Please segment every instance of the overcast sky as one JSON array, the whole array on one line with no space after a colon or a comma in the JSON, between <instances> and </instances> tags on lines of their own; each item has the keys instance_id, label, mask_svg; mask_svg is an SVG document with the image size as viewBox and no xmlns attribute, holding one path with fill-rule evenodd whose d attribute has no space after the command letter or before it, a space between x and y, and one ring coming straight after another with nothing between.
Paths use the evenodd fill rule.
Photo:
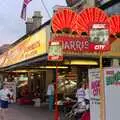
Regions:
<instances>
[{"instance_id":1,"label":"overcast sky","mask_svg":"<svg viewBox=\"0 0 120 120\"><path fill-rule=\"evenodd\" d=\"M20 17L20 15L22 7L23 0L0 0L0 45L5 44L10 44L12 43L21 37L25 34L25 23ZM41 11L42 14L44 18L43 17L43 22L47 21L49 19L49 15L48 17L47 13L41 3L41 0L32 0L29 4L27 10L27 17L31 17L34 11L39 11L37 10ZM49 11L52 17L52 8L56 5L66 5L66 4L65 0L43 0Z\"/></svg>"}]
</instances>

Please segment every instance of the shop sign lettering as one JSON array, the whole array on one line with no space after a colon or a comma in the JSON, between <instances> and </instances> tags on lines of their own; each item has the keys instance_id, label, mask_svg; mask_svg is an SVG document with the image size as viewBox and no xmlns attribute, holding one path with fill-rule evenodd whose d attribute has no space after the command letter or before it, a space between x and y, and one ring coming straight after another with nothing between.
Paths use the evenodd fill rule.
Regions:
<instances>
[{"instance_id":1,"label":"shop sign lettering","mask_svg":"<svg viewBox=\"0 0 120 120\"><path fill-rule=\"evenodd\" d=\"M73 40L69 40L71 41L64 41L64 50L69 50L78 51L87 50L89 46L89 42L87 41Z\"/></svg>"},{"instance_id":2,"label":"shop sign lettering","mask_svg":"<svg viewBox=\"0 0 120 120\"><path fill-rule=\"evenodd\" d=\"M104 44L106 45L100 44L102 45L98 44L94 44L93 42L90 42L88 37L84 37L80 36L78 37L74 36L60 35L61 36L57 35L59 36L54 36L51 41L58 41L63 42L63 51L66 52L72 52L70 51L77 52L84 52L82 51L86 52L84 51L88 52L101 51L106 51L110 50L110 47L108 43L108 45Z\"/></svg>"},{"instance_id":3,"label":"shop sign lettering","mask_svg":"<svg viewBox=\"0 0 120 120\"><path fill-rule=\"evenodd\" d=\"M105 46L106 45L95 45L95 50L103 50Z\"/></svg>"}]
</instances>

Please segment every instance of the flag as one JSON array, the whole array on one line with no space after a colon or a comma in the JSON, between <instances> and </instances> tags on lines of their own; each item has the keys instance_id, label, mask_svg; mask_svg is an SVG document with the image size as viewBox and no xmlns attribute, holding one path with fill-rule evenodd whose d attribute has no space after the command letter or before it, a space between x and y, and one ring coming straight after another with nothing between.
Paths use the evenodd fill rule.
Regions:
<instances>
[{"instance_id":1,"label":"flag","mask_svg":"<svg viewBox=\"0 0 120 120\"><path fill-rule=\"evenodd\" d=\"M26 15L27 5L33 0L24 0L23 3L21 14L21 18L25 20L26 20Z\"/></svg>"}]
</instances>

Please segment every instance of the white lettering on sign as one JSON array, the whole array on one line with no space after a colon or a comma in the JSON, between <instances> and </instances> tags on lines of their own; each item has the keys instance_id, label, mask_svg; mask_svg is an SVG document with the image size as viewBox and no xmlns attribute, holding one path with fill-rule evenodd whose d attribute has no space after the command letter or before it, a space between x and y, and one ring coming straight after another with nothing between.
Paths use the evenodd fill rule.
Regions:
<instances>
[{"instance_id":1,"label":"white lettering on sign","mask_svg":"<svg viewBox=\"0 0 120 120\"><path fill-rule=\"evenodd\" d=\"M80 51L88 49L89 45L89 42L87 41L73 40L71 41L64 41L64 50L72 50L76 51L79 50Z\"/></svg>"},{"instance_id":2,"label":"white lettering on sign","mask_svg":"<svg viewBox=\"0 0 120 120\"><path fill-rule=\"evenodd\" d=\"M106 24L93 24L93 27L91 28L98 29L103 28L101 29L106 28Z\"/></svg>"},{"instance_id":3,"label":"white lettering on sign","mask_svg":"<svg viewBox=\"0 0 120 120\"><path fill-rule=\"evenodd\" d=\"M105 47L105 45L95 45L95 50L103 50Z\"/></svg>"},{"instance_id":4,"label":"white lettering on sign","mask_svg":"<svg viewBox=\"0 0 120 120\"><path fill-rule=\"evenodd\" d=\"M57 42L52 42L51 45L59 45L61 43Z\"/></svg>"},{"instance_id":5,"label":"white lettering on sign","mask_svg":"<svg viewBox=\"0 0 120 120\"><path fill-rule=\"evenodd\" d=\"M59 60L60 57L58 56L52 56L52 58L51 56L52 60Z\"/></svg>"}]
</instances>

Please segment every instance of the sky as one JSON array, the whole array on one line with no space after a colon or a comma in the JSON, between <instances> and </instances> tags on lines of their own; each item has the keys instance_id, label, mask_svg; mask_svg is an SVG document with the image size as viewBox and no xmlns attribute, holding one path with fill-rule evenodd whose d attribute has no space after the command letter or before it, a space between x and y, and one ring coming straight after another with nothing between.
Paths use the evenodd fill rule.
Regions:
<instances>
[{"instance_id":1,"label":"sky","mask_svg":"<svg viewBox=\"0 0 120 120\"><path fill-rule=\"evenodd\" d=\"M20 17L21 10L22 8L23 0L0 0L0 46L4 44L11 44L17 40L24 35L26 30L25 27L25 21L23 21ZM41 2L41 0L32 0L29 4L27 8L27 17L32 17L34 11L41 11L41 13L43 17L43 23L50 19L50 18L44 8ZM53 7L56 5L66 5L66 1L64 0L43 0L51 16L52 16Z\"/></svg>"}]
</instances>

